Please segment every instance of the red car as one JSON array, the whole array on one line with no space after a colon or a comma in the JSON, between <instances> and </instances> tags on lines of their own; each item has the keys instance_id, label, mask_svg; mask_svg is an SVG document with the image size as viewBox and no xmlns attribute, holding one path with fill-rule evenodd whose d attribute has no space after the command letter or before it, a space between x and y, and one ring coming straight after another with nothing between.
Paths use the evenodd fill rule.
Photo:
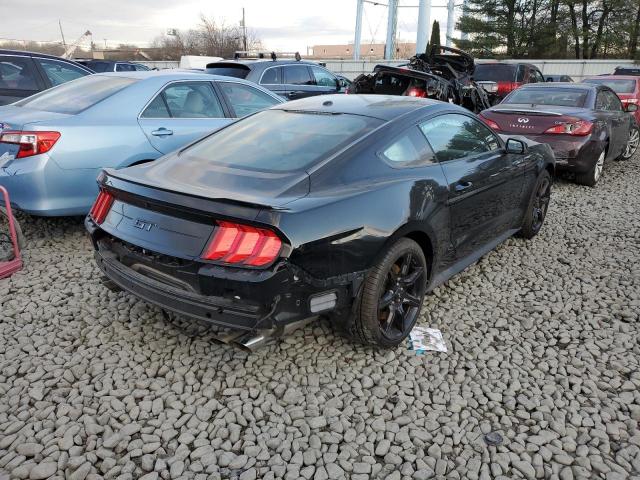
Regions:
<instances>
[{"instance_id":1,"label":"red car","mask_svg":"<svg viewBox=\"0 0 640 480\"><path fill-rule=\"evenodd\" d=\"M623 76L619 75L607 75L605 76L599 76L585 79L583 82L593 84L604 85L614 90L624 105L633 104L640 105L640 76L635 76L627 75ZM640 125L640 111L636 110L634 113L636 120Z\"/></svg>"},{"instance_id":2,"label":"red car","mask_svg":"<svg viewBox=\"0 0 640 480\"><path fill-rule=\"evenodd\" d=\"M510 93L501 103L481 112L479 116L492 128L499 133L508 135L519 134L538 142L550 145L556 157L556 169L574 172L577 183L595 187L602 174L606 161L617 159L629 159L638 148L639 128L633 113L637 111L638 105L627 103L625 108L614 91L607 86L584 83L545 83L524 85Z\"/></svg>"}]
</instances>

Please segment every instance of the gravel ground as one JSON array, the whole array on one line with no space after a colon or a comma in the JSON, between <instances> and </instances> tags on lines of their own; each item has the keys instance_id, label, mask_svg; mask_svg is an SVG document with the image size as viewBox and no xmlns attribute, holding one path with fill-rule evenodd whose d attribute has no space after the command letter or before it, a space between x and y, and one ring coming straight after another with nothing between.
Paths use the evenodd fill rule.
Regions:
<instances>
[{"instance_id":1,"label":"gravel ground","mask_svg":"<svg viewBox=\"0 0 640 480\"><path fill-rule=\"evenodd\" d=\"M28 243L25 270L0 285L0 478L141 479L197 478L414 479L640 479L640 322L640 159L613 164L596 190L561 181L555 187L547 223L534 242L512 239L427 297L421 324L442 329L450 352L417 356L403 347L390 351L377 351L354 345L334 334L327 323L317 323L251 355L213 342L209 333L166 322L160 311L125 293L112 293L100 285L80 219L22 219ZM499 446L487 446L484 434L496 431L503 439Z\"/></svg>"}]
</instances>

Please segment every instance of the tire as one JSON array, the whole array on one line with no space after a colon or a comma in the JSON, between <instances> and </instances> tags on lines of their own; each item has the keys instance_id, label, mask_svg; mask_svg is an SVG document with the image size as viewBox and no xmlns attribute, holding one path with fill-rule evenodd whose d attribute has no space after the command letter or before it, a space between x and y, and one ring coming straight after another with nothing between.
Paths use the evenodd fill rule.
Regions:
<instances>
[{"instance_id":1,"label":"tire","mask_svg":"<svg viewBox=\"0 0 640 480\"><path fill-rule=\"evenodd\" d=\"M531 239L538 234L545 220L550 200L552 181L550 173L545 169L538 177L530 198L524 217L521 229L517 234L522 238Z\"/></svg>"},{"instance_id":2,"label":"tire","mask_svg":"<svg viewBox=\"0 0 640 480\"><path fill-rule=\"evenodd\" d=\"M631 158L636 152L640 143L640 130L637 126L633 126L630 132L629 137L626 145L624 150L617 160L627 160Z\"/></svg>"},{"instance_id":3,"label":"tire","mask_svg":"<svg viewBox=\"0 0 640 480\"><path fill-rule=\"evenodd\" d=\"M591 167L587 172L583 173L577 173L575 177L577 183L590 187L594 187L598 182L602 176L603 171L604 167L606 154L606 150L604 148L600 153Z\"/></svg>"},{"instance_id":4,"label":"tire","mask_svg":"<svg viewBox=\"0 0 640 480\"><path fill-rule=\"evenodd\" d=\"M425 256L420 246L414 240L403 238L395 242L373 268L367 273L356 305L355 314L349 329L352 337L365 344L386 348L396 347L406 338L418 319L421 307L426 291L428 273Z\"/></svg>"}]
</instances>

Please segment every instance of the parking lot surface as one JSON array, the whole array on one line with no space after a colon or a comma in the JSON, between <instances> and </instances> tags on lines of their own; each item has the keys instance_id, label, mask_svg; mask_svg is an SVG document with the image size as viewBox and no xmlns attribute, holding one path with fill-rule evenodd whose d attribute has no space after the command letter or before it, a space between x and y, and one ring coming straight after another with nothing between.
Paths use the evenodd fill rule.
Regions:
<instances>
[{"instance_id":1,"label":"parking lot surface","mask_svg":"<svg viewBox=\"0 0 640 480\"><path fill-rule=\"evenodd\" d=\"M210 333L193 322L168 323L159 310L125 293L112 293L101 285L81 219L21 219L27 238L26 269L0 285L0 478L165 478L174 478L439 479L640 479L640 159L613 163L595 190L561 180L556 184L546 225L531 243L513 238L427 297L420 324L442 329L449 351L418 356L404 347L388 352L353 345L320 322L251 354L212 341ZM499 446L488 445L484 434L499 433Z\"/></svg>"}]
</instances>

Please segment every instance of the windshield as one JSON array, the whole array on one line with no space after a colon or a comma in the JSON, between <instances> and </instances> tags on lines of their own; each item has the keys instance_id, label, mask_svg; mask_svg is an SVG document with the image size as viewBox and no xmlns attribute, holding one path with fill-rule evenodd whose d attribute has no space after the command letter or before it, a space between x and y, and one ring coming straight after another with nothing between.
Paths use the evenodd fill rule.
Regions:
<instances>
[{"instance_id":1,"label":"windshield","mask_svg":"<svg viewBox=\"0 0 640 480\"><path fill-rule=\"evenodd\" d=\"M587 79L583 82L594 84L606 85L617 93L633 93L636 88L636 81L627 79Z\"/></svg>"},{"instance_id":2,"label":"windshield","mask_svg":"<svg viewBox=\"0 0 640 480\"><path fill-rule=\"evenodd\" d=\"M181 160L207 161L213 164L236 168L272 172L280 172L302 170L311 165L326 158L383 123L382 120L357 115L341 114L336 115L320 113L277 110L266 110L239 121L184 150L180 156Z\"/></svg>"},{"instance_id":3,"label":"windshield","mask_svg":"<svg viewBox=\"0 0 640 480\"><path fill-rule=\"evenodd\" d=\"M50 112L66 114L76 114L92 106L117 92L138 81L131 78L112 76L89 75L66 83L14 103L15 106Z\"/></svg>"},{"instance_id":4,"label":"windshield","mask_svg":"<svg viewBox=\"0 0 640 480\"><path fill-rule=\"evenodd\" d=\"M513 82L515 78L515 65L487 64L477 64L474 71L473 78L477 81L495 81L493 82L504 81Z\"/></svg>"},{"instance_id":5,"label":"windshield","mask_svg":"<svg viewBox=\"0 0 640 480\"><path fill-rule=\"evenodd\" d=\"M544 105L556 106L579 107L584 107L588 94L588 90L583 90L563 88L521 88L514 91L501 102L504 104L521 104Z\"/></svg>"}]
</instances>

